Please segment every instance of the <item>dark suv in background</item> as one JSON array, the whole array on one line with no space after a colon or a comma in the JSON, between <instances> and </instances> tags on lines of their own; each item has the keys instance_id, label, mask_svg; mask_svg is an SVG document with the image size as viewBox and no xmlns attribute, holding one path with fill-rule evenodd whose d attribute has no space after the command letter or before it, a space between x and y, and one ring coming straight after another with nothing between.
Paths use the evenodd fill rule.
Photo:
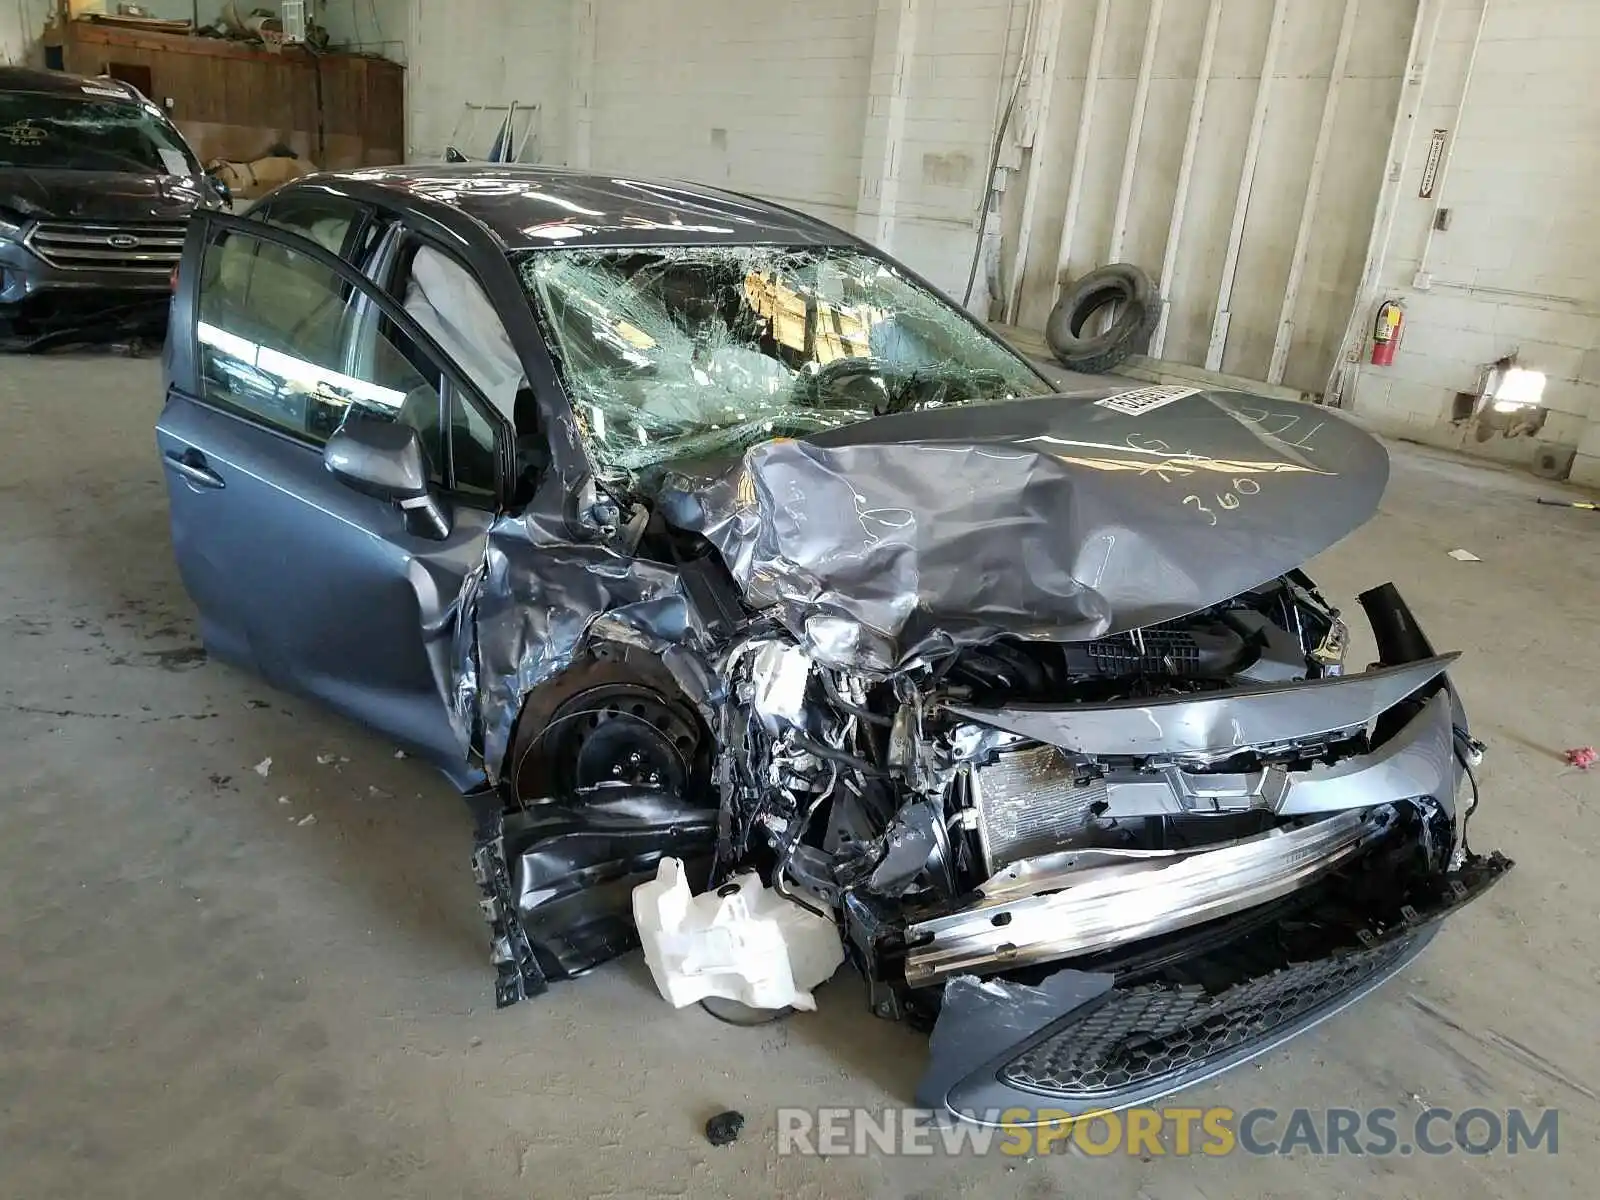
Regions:
<instances>
[{"instance_id":1,"label":"dark suv in background","mask_svg":"<svg viewBox=\"0 0 1600 1200\"><path fill-rule=\"evenodd\" d=\"M0 348L24 349L95 336L162 332L166 316L171 274L181 253L187 219L198 207L221 207L223 198L180 133L161 109L129 85L107 78L86 78L45 71L0 67Z\"/></svg>"}]
</instances>

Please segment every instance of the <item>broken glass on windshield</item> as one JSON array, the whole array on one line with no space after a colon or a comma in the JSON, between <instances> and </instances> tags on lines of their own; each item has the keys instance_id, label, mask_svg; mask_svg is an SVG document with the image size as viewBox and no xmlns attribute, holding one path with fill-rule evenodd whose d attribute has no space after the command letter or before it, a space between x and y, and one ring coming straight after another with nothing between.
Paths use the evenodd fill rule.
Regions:
<instances>
[{"instance_id":1,"label":"broken glass on windshield","mask_svg":"<svg viewBox=\"0 0 1600 1200\"><path fill-rule=\"evenodd\" d=\"M124 100L119 102L21 92L0 95L0 168L41 168L130 172L144 174L190 174L199 171L177 131L155 116L153 109Z\"/></svg>"},{"instance_id":2,"label":"broken glass on windshield","mask_svg":"<svg viewBox=\"0 0 1600 1200\"><path fill-rule=\"evenodd\" d=\"M613 479L666 461L734 452L773 437L797 437L888 413L1049 393L1051 387L1024 362L948 302L865 251L844 247L674 246L642 248L540 250L527 253L518 265L564 379L584 440L601 474Z\"/></svg>"}]
</instances>

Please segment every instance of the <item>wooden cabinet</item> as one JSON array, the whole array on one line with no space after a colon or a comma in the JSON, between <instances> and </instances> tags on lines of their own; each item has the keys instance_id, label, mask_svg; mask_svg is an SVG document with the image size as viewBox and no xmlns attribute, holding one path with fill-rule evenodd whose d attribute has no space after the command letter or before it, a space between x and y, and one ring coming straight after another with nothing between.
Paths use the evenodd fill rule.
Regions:
<instances>
[{"instance_id":1,"label":"wooden cabinet","mask_svg":"<svg viewBox=\"0 0 1600 1200\"><path fill-rule=\"evenodd\" d=\"M301 47L287 46L280 53L225 40L120 28L76 20L47 32L46 45L60 48L63 69L81 75L110 75L132 82L159 104L172 99L171 115L204 162L214 159L253 160L275 142L283 142L320 168L340 169L400 163L405 155L405 72L403 66L381 58L334 53L316 55Z\"/></svg>"}]
</instances>

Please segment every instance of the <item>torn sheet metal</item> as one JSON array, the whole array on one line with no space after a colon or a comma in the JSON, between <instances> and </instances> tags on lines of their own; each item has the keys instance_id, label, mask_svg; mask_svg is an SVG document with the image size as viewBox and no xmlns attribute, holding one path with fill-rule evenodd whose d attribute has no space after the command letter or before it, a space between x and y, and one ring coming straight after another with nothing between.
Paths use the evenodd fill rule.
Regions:
<instances>
[{"instance_id":1,"label":"torn sheet metal","mask_svg":"<svg viewBox=\"0 0 1600 1200\"><path fill-rule=\"evenodd\" d=\"M469 622L458 629L456 645L457 678L452 697L458 734L478 729L484 766L491 780L498 780L525 696L572 664L602 623L607 638L662 652L674 646L707 644L703 623L685 588L682 573L672 565L625 557L609 546L548 539L537 522L507 517L490 528L483 567L470 582ZM706 696L690 693L690 701L704 705Z\"/></svg>"},{"instance_id":2,"label":"torn sheet metal","mask_svg":"<svg viewBox=\"0 0 1600 1200\"><path fill-rule=\"evenodd\" d=\"M951 703L949 711L982 724L1087 755L1139 757L1152 754L1214 756L1253 746L1288 745L1361 728L1440 676L1460 655L1453 653L1406 664L1322 679L1212 692L1192 697L1163 697L1157 702L1129 701L1063 706L1021 704L994 709Z\"/></svg>"},{"instance_id":3,"label":"torn sheet metal","mask_svg":"<svg viewBox=\"0 0 1600 1200\"><path fill-rule=\"evenodd\" d=\"M658 497L669 519L717 544L751 604L775 608L790 630L824 662L887 671L955 643L978 643L1005 634L1050 641L1088 640L1182 616L1275 578L1341 539L1372 516L1388 478L1387 453L1373 437L1324 409L1230 393L1191 394L1136 416L1107 410L1088 397L1027 398L901 413L750 448L736 465L679 466L666 476Z\"/></svg>"}]
</instances>

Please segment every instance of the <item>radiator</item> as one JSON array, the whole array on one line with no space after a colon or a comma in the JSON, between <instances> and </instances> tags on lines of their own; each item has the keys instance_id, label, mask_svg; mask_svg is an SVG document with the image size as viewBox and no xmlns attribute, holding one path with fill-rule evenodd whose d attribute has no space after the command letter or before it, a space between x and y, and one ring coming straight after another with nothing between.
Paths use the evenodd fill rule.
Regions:
<instances>
[{"instance_id":1,"label":"radiator","mask_svg":"<svg viewBox=\"0 0 1600 1200\"><path fill-rule=\"evenodd\" d=\"M1068 847L1088 829L1096 804L1105 800L1108 792L1102 780L1081 787L1074 783L1071 766L1061 751L1052 746L1032 744L1001 752L995 762L971 770L972 801L978 816L978 834L987 872L992 873L1013 862Z\"/></svg>"}]
</instances>

